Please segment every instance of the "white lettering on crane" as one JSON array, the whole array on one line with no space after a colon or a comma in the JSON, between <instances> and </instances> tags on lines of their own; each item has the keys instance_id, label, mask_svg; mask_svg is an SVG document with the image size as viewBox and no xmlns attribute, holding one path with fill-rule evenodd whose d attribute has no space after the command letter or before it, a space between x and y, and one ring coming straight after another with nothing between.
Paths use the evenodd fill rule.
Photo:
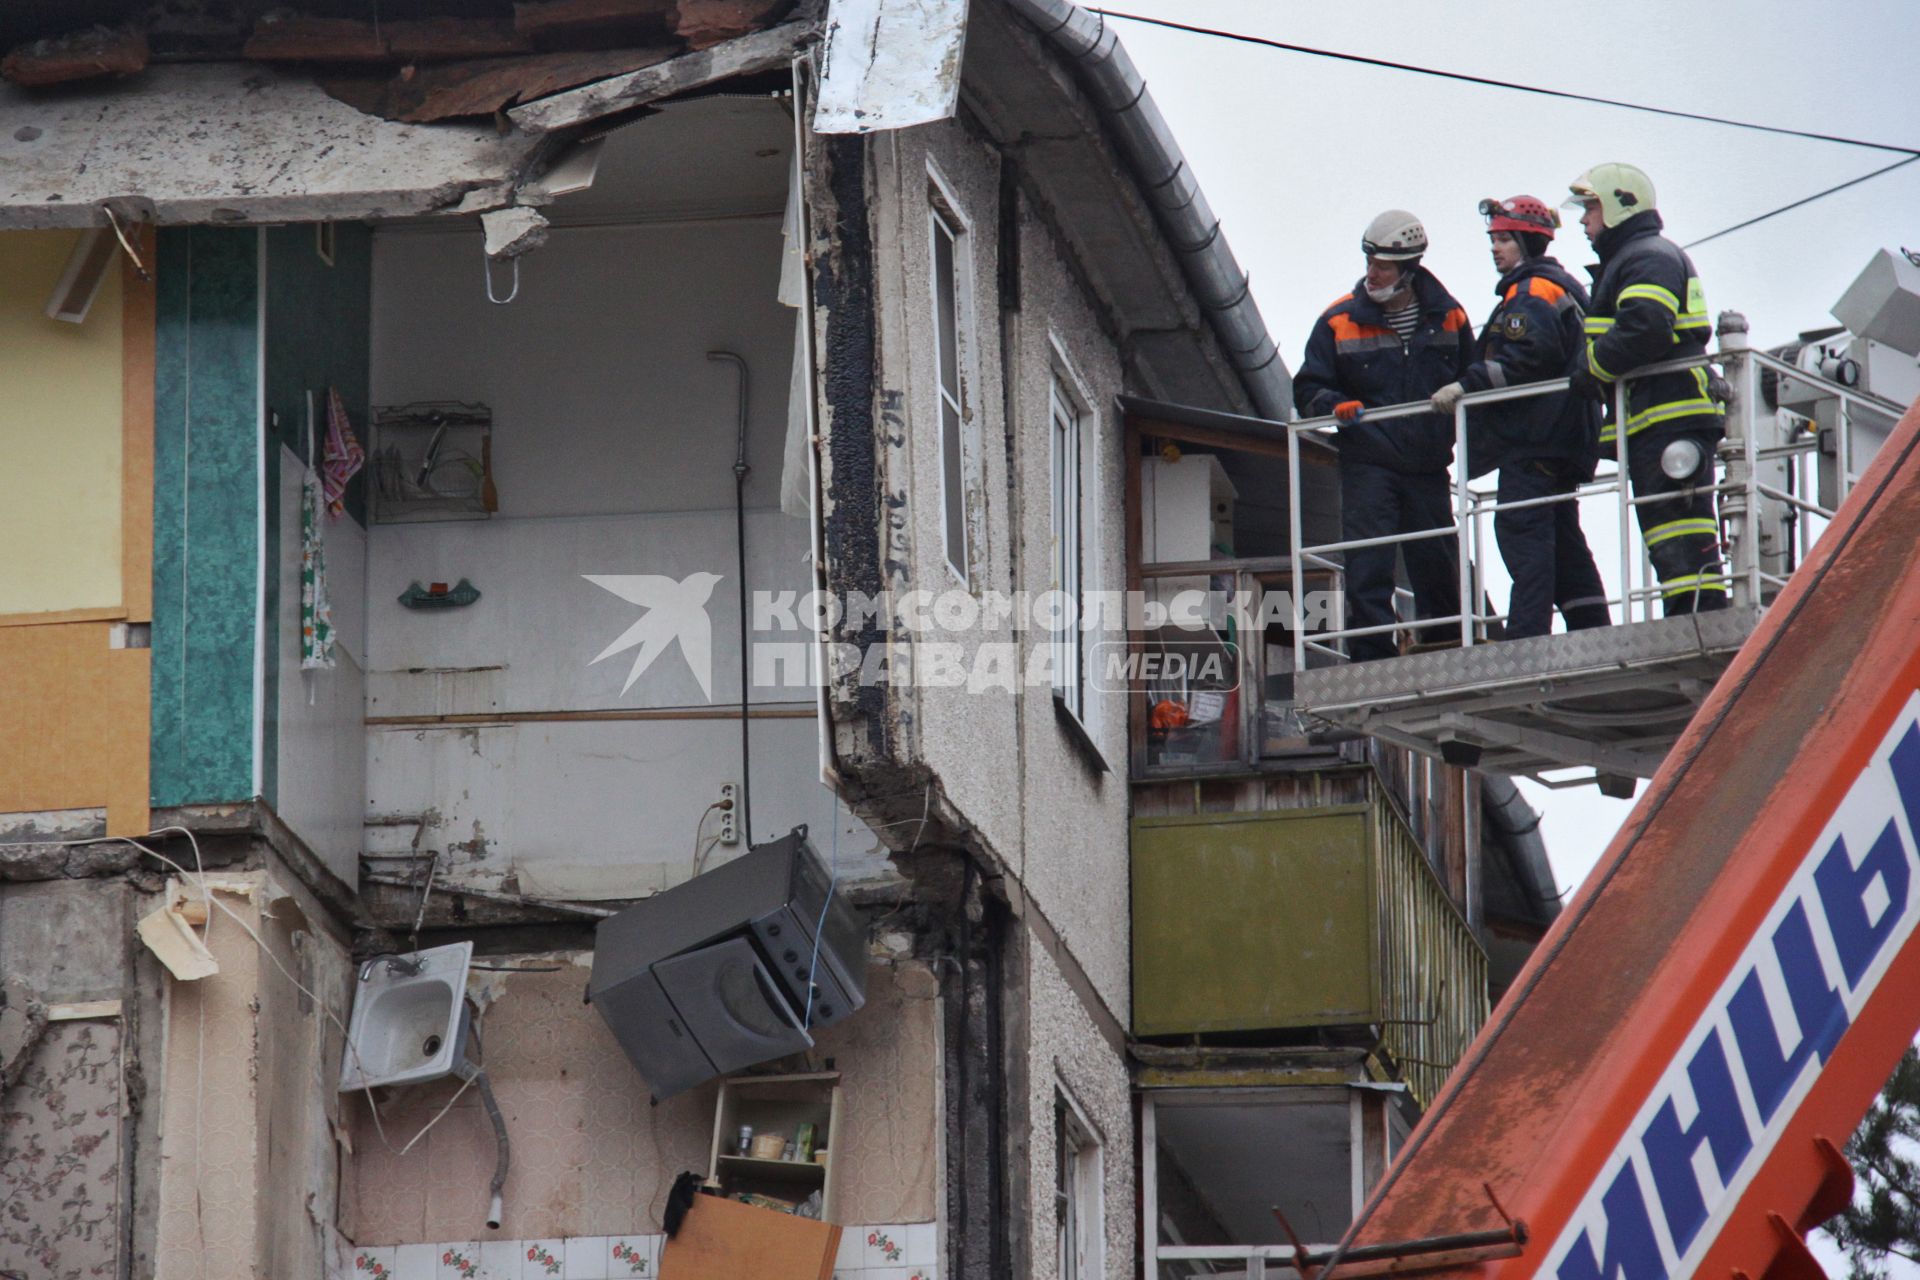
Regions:
<instances>
[{"instance_id":1,"label":"white lettering on crane","mask_svg":"<svg viewBox=\"0 0 1920 1280\"><path fill-rule=\"evenodd\" d=\"M1920 694L1909 700L1669 1065L1549 1253L1542 1274L1558 1280L1666 1280L1691 1274L1811 1087L1820 1069L1920 920L1920 866L1915 837L1920 831Z\"/></svg>"}]
</instances>

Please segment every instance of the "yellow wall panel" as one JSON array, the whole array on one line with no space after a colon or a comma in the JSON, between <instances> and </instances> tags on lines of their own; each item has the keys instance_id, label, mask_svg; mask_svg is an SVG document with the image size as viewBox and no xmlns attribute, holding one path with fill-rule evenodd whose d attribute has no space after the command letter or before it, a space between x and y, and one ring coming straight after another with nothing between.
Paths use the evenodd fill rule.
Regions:
<instances>
[{"instance_id":1,"label":"yellow wall panel","mask_svg":"<svg viewBox=\"0 0 1920 1280\"><path fill-rule=\"evenodd\" d=\"M124 605L122 578L123 388L123 285L118 264L111 268L84 325L48 319L43 309L82 233L65 231L12 231L0 233L0 442L0 472L7 480L6 500L0 507L0 619L16 620L12 615L117 609Z\"/></svg>"}]
</instances>

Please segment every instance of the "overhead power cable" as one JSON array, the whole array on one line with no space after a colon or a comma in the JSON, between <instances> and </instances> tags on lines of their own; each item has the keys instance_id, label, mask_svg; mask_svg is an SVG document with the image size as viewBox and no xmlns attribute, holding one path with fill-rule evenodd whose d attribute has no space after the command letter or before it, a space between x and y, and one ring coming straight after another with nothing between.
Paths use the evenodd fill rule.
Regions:
<instances>
[{"instance_id":1,"label":"overhead power cable","mask_svg":"<svg viewBox=\"0 0 1920 1280\"><path fill-rule=\"evenodd\" d=\"M1920 158L1920 148L1881 143L1814 131L1792 129L1560 90L1290 43L1242 33L1092 7L1091 11L1107 17L1308 55L1507 90L1588 103L1749 130L1890 152Z\"/></svg>"},{"instance_id":2,"label":"overhead power cable","mask_svg":"<svg viewBox=\"0 0 1920 1280\"><path fill-rule=\"evenodd\" d=\"M1828 188L1688 243L1683 248L1690 249L1709 242L1798 208L1838 192L1914 163L1920 159L1920 155L1915 155Z\"/></svg>"}]
</instances>

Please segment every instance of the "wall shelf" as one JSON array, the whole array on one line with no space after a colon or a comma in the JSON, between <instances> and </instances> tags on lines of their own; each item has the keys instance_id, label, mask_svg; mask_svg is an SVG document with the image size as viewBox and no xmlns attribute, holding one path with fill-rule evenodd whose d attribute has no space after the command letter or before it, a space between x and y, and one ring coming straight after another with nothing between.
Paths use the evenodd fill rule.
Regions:
<instances>
[{"instance_id":1,"label":"wall shelf","mask_svg":"<svg viewBox=\"0 0 1920 1280\"><path fill-rule=\"evenodd\" d=\"M837 1205L833 1144L841 1118L842 1092L837 1071L782 1075L743 1075L723 1079L718 1093L709 1167L709 1183L730 1196L751 1192L788 1202L802 1200L816 1189L822 1193L821 1220L834 1222ZM777 1134L793 1141L799 1124L813 1124L815 1151L826 1151L826 1160L820 1163L756 1158L738 1152L738 1129L751 1124L756 1136Z\"/></svg>"}]
</instances>

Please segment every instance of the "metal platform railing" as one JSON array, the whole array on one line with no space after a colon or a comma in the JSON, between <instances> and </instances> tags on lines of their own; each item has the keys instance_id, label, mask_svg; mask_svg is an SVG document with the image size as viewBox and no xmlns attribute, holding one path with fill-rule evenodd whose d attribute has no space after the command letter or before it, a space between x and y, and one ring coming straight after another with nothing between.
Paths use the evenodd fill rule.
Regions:
<instances>
[{"instance_id":1,"label":"metal platform railing","mask_svg":"<svg viewBox=\"0 0 1920 1280\"><path fill-rule=\"evenodd\" d=\"M1339 424L1329 416L1287 423L1290 504L1293 670L1306 671L1312 653L1340 661L1346 640L1402 630L1416 620L1423 632L1452 626L1462 648L1485 642L1487 625L1504 620L1504 613L1475 603L1485 599L1486 523L1497 512L1612 496L1617 526L1617 565L1601 567L1609 607L1618 623L1652 620L1662 592L1635 529L1634 508L1674 496L1633 497L1627 478L1628 432L1618 430L1607 468L1569 494L1498 503L1491 476L1471 480L1469 414L1478 407L1565 392L1570 384L1563 378L1466 395L1456 404L1452 525L1379 537L1306 545L1303 527L1300 453L1303 436L1330 439ZM1766 549L1756 523L1762 512L1774 511L1804 551L1833 512L1807 495L1817 492L1811 473L1827 446L1822 433L1781 427L1782 419L1810 420L1765 407L1762 378L1791 379L1802 394L1835 401L1838 424L1831 443L1840 500L1854 484L1853 419L1860 411L1897 418L1900 407L1746 346L1744 320L1732 327L1723 313L1720 347L1707 355L1648 366L1623 377L1613 388L1613 422L1625 424L1628 383L1672 371L1721 367L1731 394L1726 406L1726 435L1715 453L1712 484L1727 571L1705 582L1725 584L1737 605L1763 605L1786 581L1795 555L1791 547ZM1439 538L1453 539L1460 568L1458 605L1452 614L1372 626L1310 629L1304 607L1308 575L1341 571L1340 553L1366 547L1396 546ZM1378 423L1432 413L1427 401L1366 410L1366 421Z\"/></svg>"}]
</instances>

